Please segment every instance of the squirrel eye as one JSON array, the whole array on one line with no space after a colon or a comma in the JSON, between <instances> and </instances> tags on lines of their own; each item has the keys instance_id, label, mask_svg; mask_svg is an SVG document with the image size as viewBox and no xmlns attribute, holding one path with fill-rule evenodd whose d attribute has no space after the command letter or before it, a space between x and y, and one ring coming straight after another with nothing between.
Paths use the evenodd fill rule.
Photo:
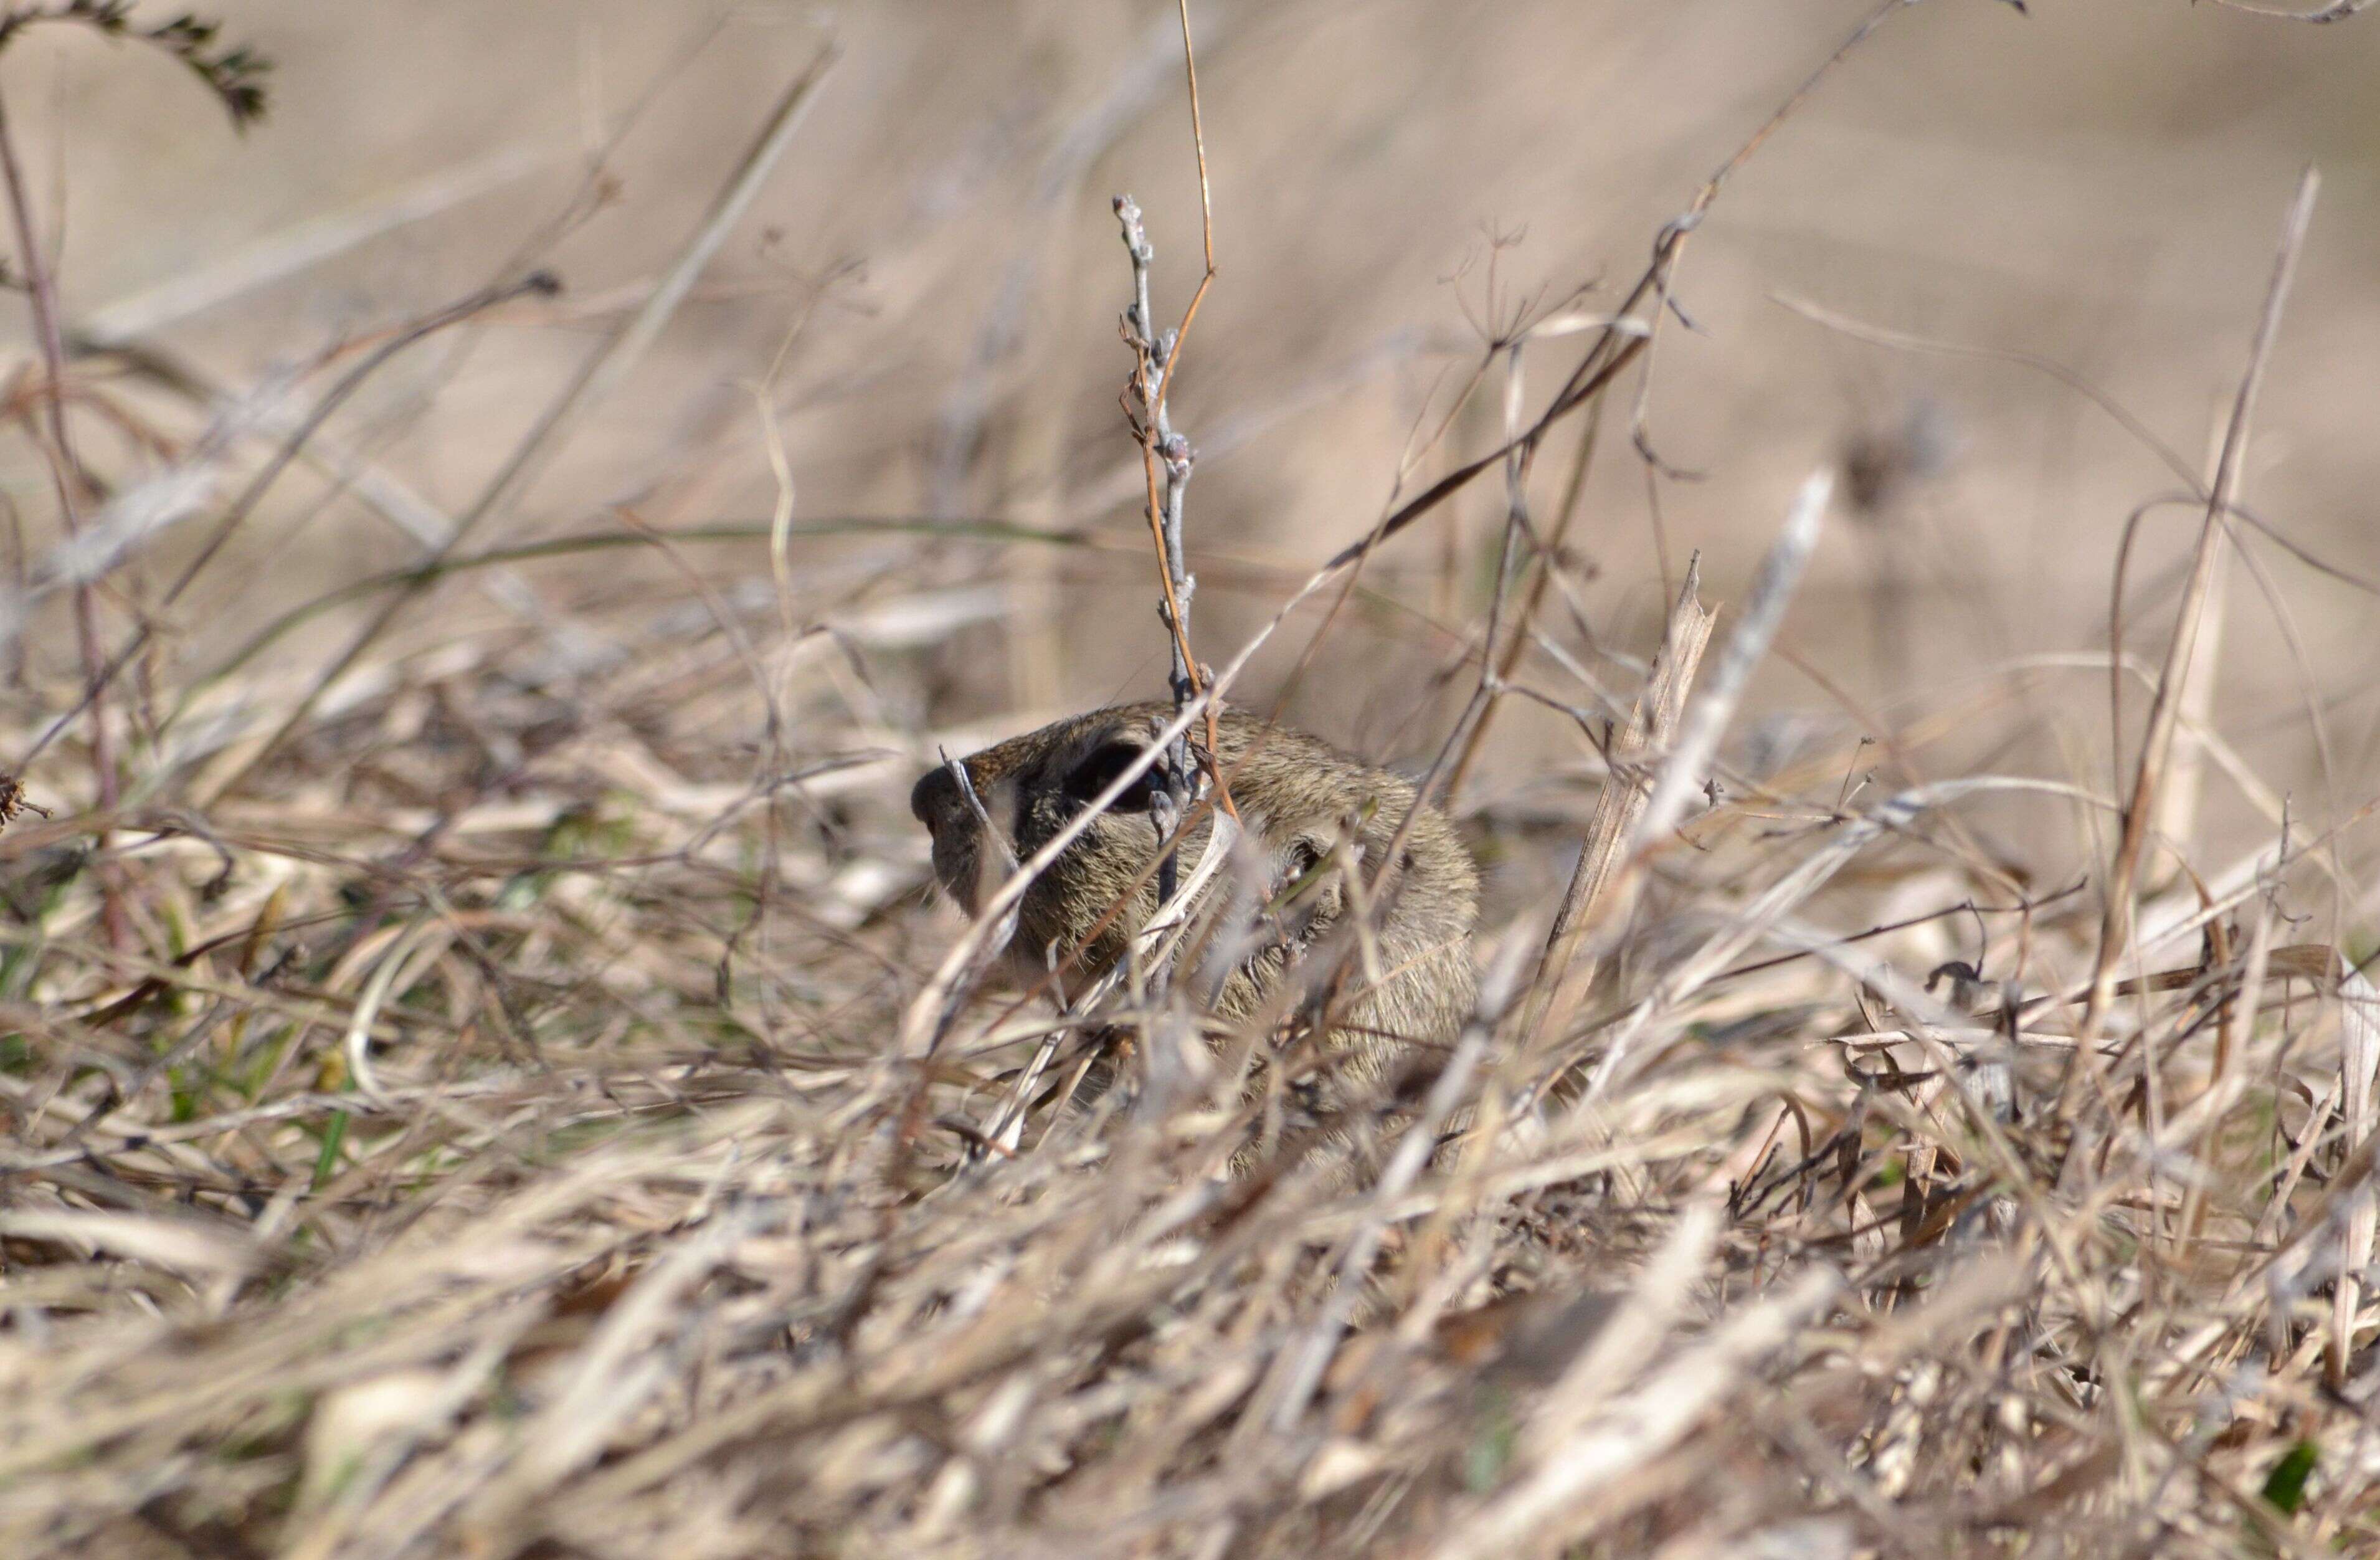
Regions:
<instances>
[{"instance_id":1,"label":"squirrel eye","mask_svg":"<svg viewBox=\"0 0 2380 1560\"><path fill-rule=\"evenodd\" d=\"M1090 805L1148 750L1130 742L1106 742L1077 763L1066 776L1062 786L1067 799L1077 807ZM1148 811L1162 783L1153 764L1126 788L1108 810L1114 812Z\"/></svg>"}]
</instances>

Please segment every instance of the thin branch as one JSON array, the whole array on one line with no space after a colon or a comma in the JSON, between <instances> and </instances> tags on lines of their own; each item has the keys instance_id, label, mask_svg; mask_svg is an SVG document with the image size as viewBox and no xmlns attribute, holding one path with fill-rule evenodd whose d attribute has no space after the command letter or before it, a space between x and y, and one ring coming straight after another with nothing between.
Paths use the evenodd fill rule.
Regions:
<instances>
[{"instance_id":1,"label":"thin branch","mask_svg":"<svg viewBox=\"0 0 2380 1560\"><path fill-rule=\"evenodd\" d=\"M1216 274L1211 196L1187 0L1178 0L1185 69L1201 198L1204 272L1180 325L1160 336L1155 328L1149 279L1154 255L1136 203L1126 194L1113 201L1134 273L1134 299L1125 317L1124 338L1135 356L1127 409L1142 451L1148 515L1160 567L1163 619L1169 631L1172 662L1171 690L1177 713L1201 691L1201 671L1191 647L1188 614L1196 581L1187 571L1183 512L1196 452L1172 426L1168 403L1183 346ZM1171 835L1186 827L1195 787L1186 737L1168 757L1160 826ZM1172 897L1178 864L1171 848L1160 859L1160 901ZM1219 709L1211 700L1206 709L1207 753L1220 752ZM1223 811L1238 816L1227 785L1218 769L1213 774Z\"/></svg>"},{"instance_id":2,"label":"thin branch","mask_svg":"<svg viewBox=\"0 0 2380 1560\"><path fill-rule=\"evenodd\" d=\"M1132 267L1135 296L1123 318L1124 341L1134 354L1134 373L1125 393L1127 418L1142 451L1147 489L1146 509L1160 578L1160 617L1168 632L1172 664L1169 687L1177 713L1200 693L1203 681L1190 644L1188 613L1196 580L1187 571L1183 533L1185 496L1196 457L1187 440L1172 428L1162 389L1170 382L1178 332L1156 336L1150 302L1150 270L1154 256L1136 203L1126 194L1113 202ZM1171 842L1186 823L1195 787L1195 774L1186 736L1177 739L1166 758L1160 827ZM1160 900L1172 898L1178 860L1170 847L1160 857L1158 891ZM1217 713L1208 705L1208 752L1219 751Z\"/></svg>"}]
</instances>

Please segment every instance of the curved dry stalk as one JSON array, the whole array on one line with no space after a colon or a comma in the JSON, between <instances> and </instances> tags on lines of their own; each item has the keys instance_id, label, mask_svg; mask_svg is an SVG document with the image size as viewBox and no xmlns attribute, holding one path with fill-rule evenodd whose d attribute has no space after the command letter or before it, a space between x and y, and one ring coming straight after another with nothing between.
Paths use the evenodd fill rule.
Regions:
<instances>
[{"instance_id":1,"label":"curved dry stalk","mask_svg":"<svg viewBox=\"0 0 2380 1560\"><path fill-rule=\"evenodd\" d=\"M2311 166L2303 174L2283 225L2283 233L2247 369L2237 394L2218 459L2206 513L2152 706L2115 859L2108 876L2105 911L2091 993L2080 1029L2084 1042L2075 1053L2085 1059L2112 999L2116 964L2130 950L2135 910L2133 895L2181 706L2181 698L2225 537L2224 515L2232 506L2244 456L2247 432L2311 221L2320 180Z\"/></svg>"}]
</instances>

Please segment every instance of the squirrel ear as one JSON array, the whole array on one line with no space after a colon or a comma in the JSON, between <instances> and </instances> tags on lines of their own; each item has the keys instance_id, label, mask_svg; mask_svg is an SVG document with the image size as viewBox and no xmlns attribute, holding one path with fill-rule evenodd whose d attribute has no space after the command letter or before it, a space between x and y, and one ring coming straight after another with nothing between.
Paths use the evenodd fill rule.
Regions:
<instances>
[{"instance_id":1,"label":"squirrel ear","mask_svg":"<svg viewBox=\"0 0 2380 1560\"><path fill-rule=\"evenodd\" d=\"M1062 785L1066 798L1076 806L1086 806L1098 799L1130 766L1147 755L1147 748L1128 741L1106 741L1079 761L1066 775ZM1154 763L1127 787L1108 810L1113 813L1149 811L1162 783Z\"/></svg>"}]
</instances>

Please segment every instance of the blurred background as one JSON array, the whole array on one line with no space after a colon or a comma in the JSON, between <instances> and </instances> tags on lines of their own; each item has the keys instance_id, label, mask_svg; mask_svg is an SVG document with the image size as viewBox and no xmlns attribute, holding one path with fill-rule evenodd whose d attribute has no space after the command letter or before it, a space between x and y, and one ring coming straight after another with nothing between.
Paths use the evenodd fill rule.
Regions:
<instances>
[{"instance_id":1,"label":"blurred background","mask_svg":"<svg viewBox=\"0 0 2380 1560\"><path fill-rule=\"evenodd\" d=\"M224 718L301 689L367 609L326 595L417 560L679 254L781 94L830 42L840 51L783 158L653 347L471 539L480 548L646 529L689 538L665 553L561 553L442 590L395 630L409 654L492 639L532 648L516 675L567 702L573 675L735 620L792 661L783 737L794 768L852 759L851 713L881 737L868 845L914 866L924 847L897 810L907 764L1076 707L1163 690L1164 663L1116 323L1130 284L1110 199L1134 193L1157 244L1158 313L1177 319L1201 273L1199 199L1172 5L1033 0L804 6L456 0L395 6L243 0L224 26L274 64L270 116L242 136L164 60L59 28L12 43L7 100L95 404L83 457L115 492L208 457L250 470L321 382L305 374L506 274L550 266L566 290L506 305L408 349L377 372L165 621L143 686L200 686L245 654ZM1664 587L1700 551L1707 598L1736 604L1800 478L1831 464L1845 494L1736 733L1736 762L1758 774L1826 739L1933 719L1942 772L1980 765L2108 783L2105 674L2111 569L2127 516L2180 483L2143 438L2034 365L1881 344L1876 332L2046 360L2093 384L2199 471L2238 382L2298 170L2318 165L2324 192L2244 466L2247 504L2339 570L2380 576L2373 366L2380 358L2379 24L2308 28L2174 0L1937 0L1893 14L1740 171L1688 246L1633 448L1633 375L1613 403L1523 676L1587 708L1652 649ZM1474 388L1491 332L1618 306L1665 222L1873 8L1869 1L1255 0L1194 6L1219 265L1172 403L1198 456L1189 505L1199 653L1222 662L1323 558L1446 469L1496 446L1505 416L1502 369ZM1377 760L1426 763L1471 687L1505 502L1491 478L1382 550L1345 611L1303 613L1260 656L1243 694ZM2208 786L2206 839L2246 838L2254 785L2313 826L2357 802L2375 753L2374 598L2258 542L2259 578L2232 579L2212 708L2250 777ZM1598 764L1567 717L1512 702L1459 797L1483 839L1583 808ZM2155 662L2197 519L2172 506L2146 515L2128 599L2126 642ZM28 730L72 694L72 637L33 634L6 698ZM46 469L19 441L4 452L20 573L50 546ZM2070 872L2079 838L2038 805L1998 816L2006 852ZM110 586L127 615L195 543L188 526L154 535ZM1521 358L1533 416L1590 336L1536 340ZM759 750L760 714L742 703L711 732L722 774ZM1541 518L1558 510L1576 437L1551 442L1531 496ZM766 535L783 507L798 610L781 600ZM256 630L307 603L319 606L266 643ZM2325 714L2328 774L2305 714Z\"/></svg>"}]
</instances>

